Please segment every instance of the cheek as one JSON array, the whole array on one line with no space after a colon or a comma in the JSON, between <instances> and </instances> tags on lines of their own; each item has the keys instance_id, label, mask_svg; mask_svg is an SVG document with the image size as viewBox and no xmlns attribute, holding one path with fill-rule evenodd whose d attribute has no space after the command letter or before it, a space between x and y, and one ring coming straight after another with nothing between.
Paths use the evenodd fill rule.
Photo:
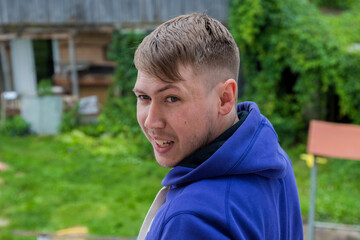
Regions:
<instances>
[{"instance_id":1,"label":"cheek","mask_svg":"<svg viewBox=\"0 0 360 240\"><path fill-rule=\"evenodd\" d=\"M175 127L175 125L173 125L174 130L176 127L178 135L182 138L188 138L188 140L193 138L200 134L199 133L200 131L201 133L204 126L206 124L204 123L203 114L199 114L199 113L198 109L193 110L188 108L186 110L179 112L176 114L172 115L173 123L177 123Z\"/></svg>"},{"instance_id":2,"label":"cheek","mask_svg":"<svg viewBox=\"0 0 360 240\"><path fill-rule=\"evenodd\" d=\"M214 107L207 108L203 107L200 111L198 107L188 115L187 114L188 118L183 121L184 132L187 132L188 136L192 134L194 138L201 138L204 136L202 135L207 135L215 130L214 128L214 124L213 124L217 115L217 114Z\"/></svg>"},{"instance_id":3,"label":"cheek","mask_svg":"<svg viewBox=\"0 0 360 240\"><path fill-rule=\"evenodd\" d=\"M137 106L137 120L140 126L143 127L147 115L145 110L144 109L144 108Z\"/></svg>"}]
</instances>

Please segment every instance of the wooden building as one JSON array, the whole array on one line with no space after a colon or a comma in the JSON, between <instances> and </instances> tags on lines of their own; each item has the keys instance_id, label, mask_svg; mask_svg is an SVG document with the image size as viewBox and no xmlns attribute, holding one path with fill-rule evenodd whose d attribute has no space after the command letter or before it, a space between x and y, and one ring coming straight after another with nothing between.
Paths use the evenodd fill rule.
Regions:
<instances>
[{"instance_id":1,"label":"wooden building","mask_svg":"<svg viewBox=\"0 0 360 240\"><path fill-rule=\"evenodd\" d=\"M20 96L37 96L38 83L44 79L51 78L53 85L61 86L62 94L75 96L75 98L96 95L101 103L104 102L107 90L111 82L111 77L116 64L105 57L108 46L111 42L113 31L117 29L135 29L145 31L153 30L158 24L178 15L194 12L204 12L226 24L228 12L228 0L75 0L0 0L0 92L12 90L18 92Z\"/></svg>"}]
</instances>

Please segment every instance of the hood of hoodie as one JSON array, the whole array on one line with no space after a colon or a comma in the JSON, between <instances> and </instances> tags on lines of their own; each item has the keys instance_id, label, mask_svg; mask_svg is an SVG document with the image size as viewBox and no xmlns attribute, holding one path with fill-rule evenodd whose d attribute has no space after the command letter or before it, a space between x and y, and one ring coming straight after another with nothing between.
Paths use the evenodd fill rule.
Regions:
<instances>
[{"instance_id":1,"label":"hood of hoodie","mask_svg":"<svg viewBox=\"0 0 360 240\"><path fill-rule=\"evenodd\" d=\"M179 166L172 169L161 182L165 186L169 186L182 184L209 178L213 178L222 176L226 176L248 174L255 174L269 178L282 178L286 173L288 163L286 154L279 145L278 141L278 137L270 122L261 114L257 105L252 102L245 102L237 104L238 112L244 110L249 111L249 115L244 122L230 138L207 160L195 169Z\"/></svg>"}]
</instances>

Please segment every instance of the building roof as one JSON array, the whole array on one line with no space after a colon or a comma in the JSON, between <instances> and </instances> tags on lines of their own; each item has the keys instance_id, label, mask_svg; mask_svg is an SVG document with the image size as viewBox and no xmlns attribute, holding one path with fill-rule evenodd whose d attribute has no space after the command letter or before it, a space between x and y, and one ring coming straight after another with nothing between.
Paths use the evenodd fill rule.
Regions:
<instances>
[{"instance_id":1,"label":"building roof","mask_svg":"<svg viewBox=\"0 0 360 240\"><path fill-rule=\"evenodd\" d=\"M215 18L224 23L227 23L228 8L229 0L100 0L18 0L0 0L0 33L12 28L35 26L68 26L77 27L107 25L118 27L147 27L156 25L178 15L194 12L205 12L210 16Z\"/></svg>"}]
</instances>

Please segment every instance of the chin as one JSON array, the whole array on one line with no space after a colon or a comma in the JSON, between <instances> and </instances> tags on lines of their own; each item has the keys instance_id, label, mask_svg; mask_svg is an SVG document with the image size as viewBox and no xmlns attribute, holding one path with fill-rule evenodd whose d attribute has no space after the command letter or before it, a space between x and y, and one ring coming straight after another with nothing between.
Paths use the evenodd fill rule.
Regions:
<instances>
[{"instance_id":1,"label":"chin","mask_svg":"<svg viewBox=\"0 0 360 240\"><path fill-rule=\"evenodd\" d=\"M167 159L163 159L165 158L155 156L157 163L161 166L167 168L171 168L175 167L178 163L180 161L172 162L174 161L170 161Z\"/></svg>"}]
</instances>

